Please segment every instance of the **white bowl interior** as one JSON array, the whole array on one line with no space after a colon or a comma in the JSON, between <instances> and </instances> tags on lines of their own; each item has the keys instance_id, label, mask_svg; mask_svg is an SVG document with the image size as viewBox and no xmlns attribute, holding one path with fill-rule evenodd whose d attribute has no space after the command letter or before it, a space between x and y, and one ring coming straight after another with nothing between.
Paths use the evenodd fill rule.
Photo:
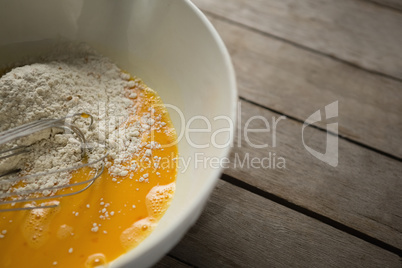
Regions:
<instances>
[{"instance_id":1,"label":"white bowl interior","mask_svg":"<svg viewBox=\"0 0 402 268\"><path fill-rule=\"evenodd\" d=\"M112 267L138 267L149 266L161 257L179 240L198 217L219 175L220 169L216 164L211 164L207 157L223 158L227 155L234 130L235 112L237 96L233 69L227 52L221 40L211 25L190 1L166 0L111 1L105 0L72 0L55 1L51 0L17 1L3 1L0 5L0 49L0 67L21 60L28 56L46 53L47 49L55 43L66 40L84 41L115 61L119 67L141 78L161 95L164 103L178 108L169 108L172 119L180 137L179 152L187 167L181 162L177 182L176 194L171 206L153 233L137 247L113 262ZM186 136L187 125L194 116L202 116L211 123L211 130L201 133L190 133ZM189 125L193 129L199 128L204 129L208 126L203 119L197 118ZM204 148L197 148L192 144L209 145ZM212 134L219 129L225 129L216 135Z\"/></svg>"}]
</instances>

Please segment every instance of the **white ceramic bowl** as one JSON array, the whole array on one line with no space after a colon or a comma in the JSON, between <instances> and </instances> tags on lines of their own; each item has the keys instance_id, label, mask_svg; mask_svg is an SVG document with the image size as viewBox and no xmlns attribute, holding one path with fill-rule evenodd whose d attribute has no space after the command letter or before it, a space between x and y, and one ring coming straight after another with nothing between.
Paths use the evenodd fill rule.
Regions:
<instances>
[{"instance_id":1,"label":"white ceramic bowl","mask_svg":"<svg viewBox=\"0 0 402 268\"><path fill-rule=\"evenodd\" d=\"M0 66L18 61L27 56L45 53L49 46L61 40L75 40L87 42L99 51L112 59L123 69L132 74L140 77L160 94L165 103L176 106L183 114L185 118L181 117L175 109L170 109L172 118L179 134L185 133L187 123L192 128L206 128L206 124L201 118L190 120L196 116L204 116L211 124L211 131L184 135L179 142L180 157L191 164L186 170L183 165L178 173L176 194L171 206L153 233L138 246L112 263L112 267L145 267L154 264L176 244L199 216L222 170L209 162L206 157L216 157L220 159L227 156L229 151L228 143L233 139L236 104L237 98L234 71L226 48L215 30L202 13L189 0L144 0L122 1L98 0L65 0L61 1L47 0L25 1L15 0L0 2ZM209 145L205 148L196 148L195 144ZM227 129L214 136L215 131L223 128ZM217 142L218 146L212 144L212 140ZM229 118L233 124L228 123Z\"/></svg>"}]
</instances>

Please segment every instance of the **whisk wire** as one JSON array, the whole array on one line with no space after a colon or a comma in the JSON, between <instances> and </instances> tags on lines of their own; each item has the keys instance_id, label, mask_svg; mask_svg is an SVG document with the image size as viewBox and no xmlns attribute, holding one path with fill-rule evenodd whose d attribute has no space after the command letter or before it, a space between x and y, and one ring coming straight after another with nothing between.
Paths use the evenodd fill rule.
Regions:
<instances>
[{"instance_id":1,"label":"whisk wire","mask_svg":"<svg viewBox=\"0 0 402 268\"><path fill-rule=\"evenodd\" d=\"M69 196L81 193L89 188L100 176L104 170L104 165L103 161L107 156L106 152L101 158L85 163L65 168L21 176L17 176L0 180L0 183L16 183L20 181L24 181L35 178L65 172L70 172L88 166L92 166L101 162L101 167L97 168L94 176L89 179L79 182L62 185L57 185L38 190L28 190L16 191L0 194L0 206L9 204L14 205L17 203L28 203L25 206L12 208L0 208L0 212L26 210L41 208L49 208L56 207L58 204L50 204L36 205L35 201L50 199L55 199ZM73 124L66 122L66 119L85 115L91 119L90 126L93 124L93 118L90 114L77 113L58 119L44 119L25 124L0 133L0 146L17 139L51 128L57 128L74 133L79 139L81 143L82 155L84 158L88 145L85 136L79 128ZM25 153L29 151L29 146L19 146L1 151L0 152L0 160L2 160L16 155ZM52 191L80 186L87 184L84 188L69 193L50 195L46 196L42 194L45 191ZM0 178L18 172L18 170L12 170L0 175ZM31 194L39 194L40 196L32 198Z\"/></svg>"}]
</instances>

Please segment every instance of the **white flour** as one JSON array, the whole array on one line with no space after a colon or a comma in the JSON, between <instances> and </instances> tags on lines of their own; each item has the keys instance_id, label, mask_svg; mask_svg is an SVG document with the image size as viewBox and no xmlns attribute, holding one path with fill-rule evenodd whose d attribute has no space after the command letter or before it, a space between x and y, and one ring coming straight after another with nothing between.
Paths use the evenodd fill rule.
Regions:
<instances>
[{"instance_id":1,"label":"white flour","mask_svg":"<svg viewBox=\"0 0 402 268\"><path fill-rule=\"evenodd\" d=\"M16 68L6 74L0 78L0 132L29 122L45 118L61 118L69 114L80 113L87 113L92 115L94 119L93 125L89 127L89 118L79 118L73 122L84 134L86 138L95 148L89 152L89 161L96 160L105 154L105 145L110 159L114 159L114 165L110 162L106 163L111 174L115 176L125 176L129 171L120 164L125 160L129 159L147 144L140 144L141 134L150 127L139 122L125 129L119 128L129 115L135 113L136 107L136 94L129 89L135 87L143 87L136 82L129 80L130 76L122 71L108 59L81 45L70 49L65 55L52 56L37 63ZM68 167L81 162L81 147L78 138L73 134L64 133L56 129L51 129L20 140L16 144L32 145L29 153L5 160L7 163L0 163L0 175L5 169L18 168L30 174L37 172ZM20 187L17 191L30 189L39 190L56 185L63 185L68 184L71 176L68 172L31 180L25 187ZM0 193L10 192L10 183L0 182ZM45 191L44 195L50 195L51 191Z\"/></svg>"}]
</instances>

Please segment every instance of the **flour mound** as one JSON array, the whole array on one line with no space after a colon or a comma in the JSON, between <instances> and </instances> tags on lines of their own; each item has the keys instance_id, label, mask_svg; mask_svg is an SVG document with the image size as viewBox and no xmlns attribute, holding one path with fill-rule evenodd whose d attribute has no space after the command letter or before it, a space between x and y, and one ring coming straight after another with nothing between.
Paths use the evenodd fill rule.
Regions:
<instances>
[{"instance_id":1,"label":"flour mound","mask_svg":"<svg viewBox=\"0 0 402 268\"><path fill-rule=\"evenodd\" d=\"M135 96L129 90L133 85L133 81L109 59L95 52L87 46L80 45L76 47L72 46L62 54L58 54L44 58L40 62L16 68L7 73L0 78L0 132L36 120L48 118L60 118L77 113L86 113L92 115L94 120L92 126L88 118L75 117L69 120L81 130L91 145L88 155L88 161L93 161L103 156L106 148L109 155L108 166L113 170L112 162L115 158L121 163L121 156L129 156L129 152L135 152L137 147L140 143L139 133L143 131L140 124L133 124L123 131L119 127L131 115L135 115L136 105ZM22 173L30 174L70 167L82 163L82 150L80 141L74 133L67 133L59 129L50 129L24 138L2 147L10 147L24 145L29 145L30 152L0 162L0 174L6 170L17 169L22 169ZM17 189L10 189L11 184L0 179L0 194L12 191L35 190L41 190L56 185L64 185L69 183L71 176L69 172L27 180L26 185ZM55 192L45 191L44 195L50 195ZM128 135L130 143L126 142ZM115 146L116 144L125 146Z\"/></svg>"}]
</instances>

